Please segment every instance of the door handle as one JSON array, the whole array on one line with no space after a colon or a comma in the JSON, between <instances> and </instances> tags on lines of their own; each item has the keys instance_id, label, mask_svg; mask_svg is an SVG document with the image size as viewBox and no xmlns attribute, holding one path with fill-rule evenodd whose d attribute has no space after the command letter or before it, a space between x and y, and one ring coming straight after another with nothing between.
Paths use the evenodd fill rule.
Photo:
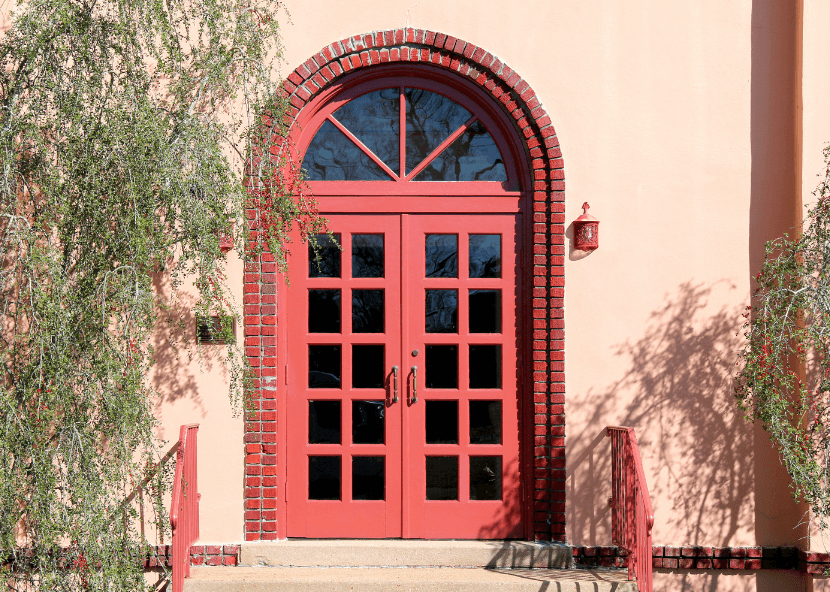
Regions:
<instances>
[{"instance_id":1,"label":"door handle","mask_svg":"<svg viewBox=\"0 0 830 592\"><path fill-rule=\"evenodd\" d=\"M413 377L413 389L412 404L417 403L417 370L418 370L417 366L413 365L411 369Z\"/></svg>"},{"instance_id":2,"label":"door handle","mask_svg":"<svg viewBox=\"0 0 830 592\"><path fill-rule=\"evenodd\" d=\"M396 364L392 368L394 377L393 382L394 380L394 389L393 394L392 403L397 403L399 399L398 398L398 376L399 368Z\"/></svg>"}]
</instances>

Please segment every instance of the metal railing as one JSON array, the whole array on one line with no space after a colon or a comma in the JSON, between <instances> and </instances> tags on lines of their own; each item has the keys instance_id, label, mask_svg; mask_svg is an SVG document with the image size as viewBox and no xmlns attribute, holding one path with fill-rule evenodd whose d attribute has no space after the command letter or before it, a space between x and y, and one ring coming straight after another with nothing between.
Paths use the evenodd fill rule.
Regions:
<instances>
[{"instance_id":1,"label":"metal railing","mask_svg":"<svg viewBox=\"0 0 830 592\"><path fill-rule=\"evenodd\" d=\"M197 446L198 424L181 425L172 495L170 518L172 533L172 592L182 592L185 578L190 576L190 547L199 538L199 497L197 482Z\"/></svg>"},{"instance_id":2,"label":"metal railing","mask_svg":"<svg viewBox=\"0 0 830 592\"><path fill-rule=\"evenodd\" d=\"M606 434L611 437L612 495L609 501L611 507L612 537L614 544L627 550L628 554L628 580L637 580L639 591L644 592L652 592L652 532L654 517L636 437L633 428L609 426Z\"/></svg>"}]
</instances>

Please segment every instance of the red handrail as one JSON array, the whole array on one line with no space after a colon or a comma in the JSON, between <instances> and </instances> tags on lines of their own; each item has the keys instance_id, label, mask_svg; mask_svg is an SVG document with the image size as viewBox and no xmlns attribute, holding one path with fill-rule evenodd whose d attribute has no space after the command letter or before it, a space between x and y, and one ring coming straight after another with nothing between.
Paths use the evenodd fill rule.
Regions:
<instances>
[{"instance_id":1,"label":"red handrail","mask_svg":"<svg viewBox=\"0 0 830 592\"><path fill-rule=\"evenodd\" d=\"M607 434L611 439L612 483L612 495L610 499L613 543L628 550L628 580L637 580L639 591L644 592L652 592L652 532L654 517L636 437L633 428L608 426Z\"/></svg>"},{"instance_id":2,"label":"red handrail","mask_svg":"<svg viewBox=\"0 0 830 592\"><path fill-rule=\"evenodd\" d=\"M172 592L182 592L185 578L190 576L190 547L199 538L199 497L197 482L197 446L198 424L181 425L172 496L170 518L172 533Z\"/></svg>"}]
</instances>

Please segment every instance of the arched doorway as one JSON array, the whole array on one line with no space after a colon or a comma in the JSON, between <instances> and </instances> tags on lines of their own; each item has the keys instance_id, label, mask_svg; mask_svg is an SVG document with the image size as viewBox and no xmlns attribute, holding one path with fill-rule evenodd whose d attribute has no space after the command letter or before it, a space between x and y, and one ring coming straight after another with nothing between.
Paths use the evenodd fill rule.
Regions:
<instances>
[{"instance_id":1,"label":"arched doorway","mask_svg":"<svg viewBox=\"0 0 830 592\"><path fill-rule=\"evenodd\" d=\"M398 70L347 84L312 111L296 140L312 191L333 236L319 235L320 250L295 250L289 258L288 329L287 535L301 537L515 538L523 535L520 468L521 386L520 380L522 200L514 150L492 116L472 96L416 69Z\"/></svg>"},{"instance_id":2,"label":"arched doorway","mask_svg":"<svg viewBox=\"0 0 830 592\"><path fill-rule=\"evenodd\" d=\"M304 247L295 246L290 259L291 288L280 285L274 264L264 259L260 274L246 276L246 352L257 376L257 409L246 424L246 540L305 536L389 536L451 538L525 538L564 540L564 396L562 314L564 236L562 162L555 133L532 88L508 67L471 44L429 31L406 29L353 37L326 47L291 74L283 87L292 106L292 143L308 161L311 188L339 243L339 277L323 277ZM448 108L441 126L407 130L407 103ZM469 263L497 246L501 265L497 277L479 277ZM456 277L435 277L427 263L450 244ZM374 259L382 242L382 276L355 267L373 268L353 259ZM469 325L490 309L488 329ZM382 331L365 327L381 322L375 311L382 297ZM432 380L446 370L452 376L448 384ZM394 366L398 366L398 401L394 401Z\"/></svg>"}]
</instances>

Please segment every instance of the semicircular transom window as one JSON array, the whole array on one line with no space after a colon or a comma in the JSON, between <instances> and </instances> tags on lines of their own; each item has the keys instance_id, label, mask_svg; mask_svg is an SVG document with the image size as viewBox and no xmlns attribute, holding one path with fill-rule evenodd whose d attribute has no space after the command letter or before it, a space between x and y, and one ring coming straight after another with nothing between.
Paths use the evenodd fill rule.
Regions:
<instances>
[{"instance_id":1,"label":"semicircular transom window","mask_svg":"<svg viewBox=\"0 0 830 592\"><path fill-rule=\"evenodd\" d=\"M345 103L327 116L306 151L302 166L310 181L478 181L505 182L507 177L504 160L493 137L480 117L463 106L441 94L420 88L393 87L365 93Z\"/></svg>"}]
</instances>

